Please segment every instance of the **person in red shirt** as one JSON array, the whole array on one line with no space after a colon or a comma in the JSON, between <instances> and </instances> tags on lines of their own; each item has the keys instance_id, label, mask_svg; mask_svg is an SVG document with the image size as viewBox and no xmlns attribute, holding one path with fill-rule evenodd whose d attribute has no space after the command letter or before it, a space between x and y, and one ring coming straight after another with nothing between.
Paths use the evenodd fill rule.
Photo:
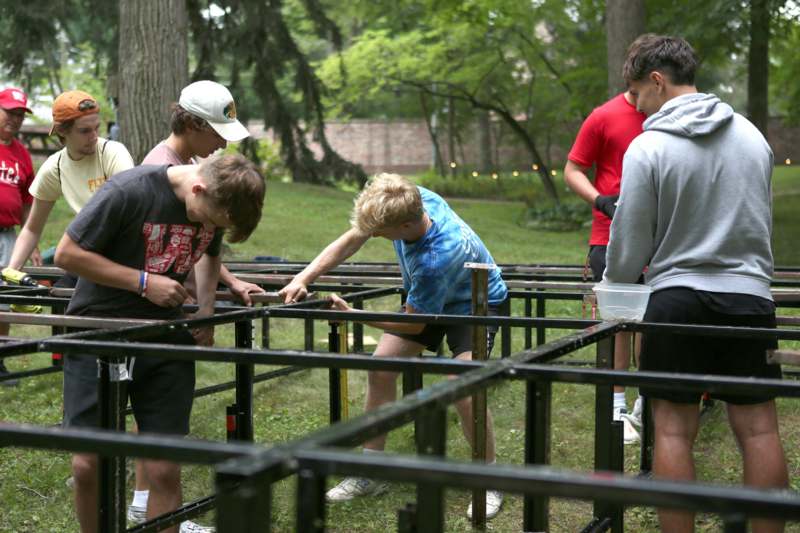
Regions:
<instances>
[{"instance_id":1,"label":"person in red shirt","mask_svg":"<svg viewBox=\"0 0 800 533\"><path fill-rule=\"evenodd\" d=\"M571 189L592 206L593 220L589 242L590 248L588 258L595 282L602 280L610 227L620 190L623 157L629 145L641 133L646 114L637 111L634 99L628 91L616 96L594 110L584 122L568 155L568 160L564 170L565 181ZM624 423L624 439L627 444L640 441L637 427L641 427L641 398L637 399L632 415L627 414L624 387L614 387L614 419ZM631 358L631 333L619 333L615 339L614 369L628 369ZM589 173L594 166L594 181L590 180Z\"/></svg>"},{"instance_id":2,"label":"person in red shirt","mask_svg":"<svg viewBox=\"0 0 800 533\"><path fill-rule=\"evenodd\" d=\"M33 201L28 189L34 177L33 166L29 152L16 138L26 114L32 112L27 106L27 96L22 90L15 88L6 88L0 92L0 265L7 266L16 240L15 226L24 224ZM7 336L9 332L9 324L0 322L0 336ZM17 380L0 381L1 385L12 386L18 384ZM31 260L41 265L41 258L37 250ZM0 374L6 374L9 372L0 358ZM0 310L8 310L7 306L0 306Z\"/></svg>"}]
</instances>

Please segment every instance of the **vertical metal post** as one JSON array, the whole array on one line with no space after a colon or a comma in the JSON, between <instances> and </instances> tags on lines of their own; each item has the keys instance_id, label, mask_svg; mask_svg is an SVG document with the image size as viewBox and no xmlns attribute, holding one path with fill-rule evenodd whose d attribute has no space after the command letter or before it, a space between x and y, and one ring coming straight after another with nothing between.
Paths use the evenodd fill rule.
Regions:
<instances>
[{"instance_id":1,"label":"vertical metal post","mask_svg":"<svg viewBox=\"0 0 800 533\"><path fill-rule=\"evenodd\" d=\"M642 413L641 417L642 421L640 456L640 473L650 473L652 470L654 432L652 415L650 407L650 401L647 397L643 397Z\"/></svg>"},{"instance_id":2,"label":"vertical metal post","mask_svg":"<svg viewBox=\"0 0 800 533\"><path fill-rule=\"evenodd\" d=\"M250 363L237 363L235 380L236 384L235 398L238 410L237 425L237 439L244 441L253 441L254 436L253 415L253 396L254 374L254 365ZM252 320L244 320L235 323L235 344L237 348L253 348L253 325Z\"/></svg>"},{"instance_id":3,"label":"vertical metal post","mask_svg":"<svg viewBox=\"0 0 800 533\"><path fill-rule=\"evenodd\" d=\"M341 371L337 368L329 368L329 420L331 425L341 420L342 409L341 398ZM329 345L329 353L340 353L340 342L339 329L340 323L336 322L329 322L329 333L328 337Z\"/></svg>"},{"instance_id":4,"label":"vertical metal post","mask_svg":"<svg viewBox=\"0 0 800 533\"><path fill-rule=\"evenodd\" d=\"M125 456L98 456L98 513L100 530L109 533L121 533L126 531L125 501L126 465ZM127 394L123 380L127 378L127 374L123 372L125 359L113 356L98 357L99 370L98 391L99 422L102 429L121 431L125 432L125 418L123 413L127 403Z\"/></svg>"},{"instance_id":5,"label":"vertical metal post","mask_svg":"<svg viewBox=\"0 0 800 533\"><path fill-rule=\"evenodd\" d=\"M416 505L412 503L407 503L405 507L398 510L397 529L398 533L417 533L418 529L417 524L417 512Z\"/></svg>"},{"instance_id":6,"label":"vertical metal post","mask_svg":"<svg viewBox=\"0 0 800 533\"><path fill-rule=\"evenodd\" d=\"M525 326L524 331L524 349L528 349L532 348L532 330L531 326ZM532 299L530 295L526 294L524 298L524 315L527 319L532 317Z\"/></svg>"},{"instance_id":7,"label":"vertical metal post","mask_svg":"<svg viewBox=\"0 0 800 533\"><path fill-rule=\"evenodd\" d=\"M353 323L353 353L360 353L364 351L364 326L360 323ZM364 302L362 299L358 299L353 302L353 308L363 310L364 306Z\"/></svg>"},{"instance_id":8,"label":"vertical metal post","mask_svg":"<svg viewBox=\"0 0 800 533\"><path fill-rule=\"evenodd\" d=\"M501 357L504 358L511 356L511 328L508 324L500 327L501 339ZM503 316L511 316L511 299L509 296L501 307L500 314Z\"/></svg>"},{"instance_id":9,"label":"vertical metal post","mask_svg":"<svg viewBox=\"0 0 800 533\"><path fill-rule=\"evenodd\" d=\"M550 461L552 383L542 381L527 381L526 386L525 411L525 464L548 465ZM523 531L549 531L549 498L545 496L525 496L523 504Z\"/></svg>"},{"instance_id":10,"label":"vertical metal post","mask_svg":"<svg viewBox=\"0 0 800 533\"><path fill-rule=\"evenodd\" d=\"M340 398L339 402L341 407L341 418L345 420L349 418L349 397L348 374L348 370L346 369L340 369L339 373L340 387L339 385ZM339 354L348 354L348 322L341 322L339 329Z\"/></svg>"},{"instance_id":11,"label":"vertical metal post","mask_svg":"<svg viewBox=\"0 0 800 533\"><path fill-rule=\"evenodd\" d=\"M747 533L747 520L745 516L740 514L735 514L733 515L723 516L724 533Z\"/></svg>"},{"instance_id":12,"label":"vertical metal post","mask_svg":"<svg viewBox=\"0 0 800 533\"><path fill-rule=\"evenodd\" d=\"M446 409L438 406L425 411L418 416L417 448L418 454L444 457L446 452ZM444 486L426 483L417 483L417 508L418 530L428 533L437 533L444 531Z\"/></svg>"},{"instance_id":13,"label":"vertical metal post","mask_svg":"<svg viewBox=\"0 0 800 533\"><path fill-rule=\"evenodd\" d=\"M473 461L486 462L487 436L487 394L486 389L481 389L472 395L473 427L473 440L472 455ZM472 315L477 316L486 316L488 312L488 272L496 267L490 264L467 263L464 268L470 268L472 272ZM472 526L479 529L485 529L486 521L486 491L482 489L475 489L472 494ZM477 326L473 326L473 342L472 359L478 361L488 360L487 329L485 325Z\"/></svg>"},{"instance_id":14,"label":"vertical metal post","mask_svg":"<svg viewBox=\"0 0 800 533\"><path fill-rule=\"evenodd\" d=\"M622 421L612 421L610 425L610 435L611 439L610 446L610 470L615 472L624 473L624 447L623 434L624 430ZM614 533L624 533L624 506L617 504L608 504L609 516L611 519L611 525L610 530Z\"/></svg>"},{"instance_id":15,"label":"vertical metal post","mask_svg":"<svg viewBox=\"0 0 800 533\"><path fill-rule=\"evenodd\" d=\"M546 301L544 291L541 289L536 289L536 318L546 318ZM545 327L541 325L537 325L536 330L536 341L537 347L546 343L546 331Z\"/></svg>"},{"instance_id":16,"label":"vertical metal post","mask_svg":"<svg viewBox=\"0 0 800 533\"><path fill-rule=\"evenodd\" d=\"M261 319L261 345L263 349L269 349L270 345L270 319L268 314L264 314Z\"/></svg>"},{"instance_id":17,"label":"vertical metal post","mask_svg":"<svg viewBox=\"0 0 800 533\"><path fill-rule=\"evenodd\" d=\"M325 531L325 476L319 475L311 470L304 468L298 471L296 517L296 530L300 533L321 533Z\"/></svg>"},{"instance_id":18,"label":"vertical metal post","mask_svg":"<svg viewBox=\"0 0 800 533\"><path fill-rule=\"evenodd\" d=\"M313 319L308 319L304 319L304 347L306 351L314 351L314 323Z\"/></svg>"},{"instance_id":19,"label":"vertical metal post","mask_svg":"<svg viewBox=\"0 0 800 533\"><path fill-rule=\"evenodd\" d=\"M63 366L63 355L60 353L51 353L51 362L52 366ZM62 304L52 304L51 309L52 314L58 314L63 315L66 309L66 305ZM63 326L52 326L52 335L59 335L67 332L67 328Z\"/></svg>"},{"instance_id":20,"label":"vertical metal post","mask_svg":"<svg viewBox=\"0 0 800 533\"><path fill-rule=\"evenodd\" d=\"M595 400L595 427L594 460L595 471L610 471L612 466L611 449L611 425L613 418L613 385L596 385ZM597 343L596 368L613 368L614 336L610 335ZM600 518L610 516L611 510L607 504L596 501L594 505L594 516Z\"/></svg>"},{"instance_id":21,"label":"vertical metal post","mask_svg":"<svg viewBox=\"0 0 800 533\"><path fill-rule=\"evenodd\" d=\"M217 533L271 533L271 482L263 472L248 476L243 476L217 472L216 477L217 505L216 511Z\"/></svg>"}]
</instances>

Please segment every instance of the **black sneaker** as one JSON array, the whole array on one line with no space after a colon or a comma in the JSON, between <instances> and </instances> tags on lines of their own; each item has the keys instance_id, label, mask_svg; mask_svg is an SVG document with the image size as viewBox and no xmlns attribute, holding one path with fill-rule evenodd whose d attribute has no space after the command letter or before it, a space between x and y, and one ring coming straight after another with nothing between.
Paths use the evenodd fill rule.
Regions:
<instances>
[{"instance_id":1,"label":"black sneaker","mask_svg":"<svg viewBox=\"0 0 800 533\"><path fill-rule=\"evenodd\" d=\"M0 381L0 386L13 387L19 384L19 379L12 379ZM10 373L6 367L3 359L0 359L0 377L4 377Z\"/></svg>"}]
</instances>

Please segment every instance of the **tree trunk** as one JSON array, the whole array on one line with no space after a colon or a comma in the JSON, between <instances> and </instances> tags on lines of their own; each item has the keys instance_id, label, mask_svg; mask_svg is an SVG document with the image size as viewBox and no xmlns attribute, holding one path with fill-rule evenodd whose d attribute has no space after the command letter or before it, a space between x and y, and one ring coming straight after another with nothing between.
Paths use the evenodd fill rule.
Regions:
<instances>
[{"instance_id":1,"label":"tree trunk","mask_svg":"<svg viewBox=\"0 0 800 533\"><path fill-rule=\"evenodd\" d=\"M483 173L490 172L492 168L491 145L491 128L489 111L485 110L479 112L478 128L477 135L478 133L479 165L479 171Z\"/></svg>"},{"instance_id":2,"label":"tree trunk","mask_svg":"<svg viewBox=\"0 0 800 533\"><path fill-rule=\"evenodd\" d=\"M767 137L768 115L768 69L769 61L768 57L770 24L769 0L752 0L750 8L750 37L748 75L748 93L747 108L748 116L752 123Z\"/></svg>"},{"instance_id":3,"label":"tree trunk","mask_svg":"<svg viewBox=\"0 0 800 533\"><path fill-rule=\"evenodd\" d=\"M451 95L448 99L448 128L447 126L448 134L448 158L450 163L456 162L455 139L455 118L456 114L455 105L455 100ZM451 176L456 176L457 168L451 164L450 167L450 172ZM461 165L465 164L462 158Z\"/></svg>"},{"instance_id":4,"label":"tree trunk","mask_svg":"<svg viewBox=\"0 0 800 533\"><path fill-rule=\"evenodd\" d=\"M120 24L119 67L119 120L121 131L121 140L127 147L135 162L140 162L150 149L169 134L170 104L177 101L181 90L188 82L188 38L186 0L120 0L119 9Z\"/></svg>"},{"instance_id":5,"label":"tree trunk","mask_svg":"<svg viewBox=\"0 0 800 533\"><path fill-rule=\"evenodd\" d=\"M438 140L438 134L435 122L436 118L436 110L432 114L428 108L425 92L420 92L420 103L423 114L425 118L426 126L431 140L432 152L432 166L440 176L445 176L445 172L444 163L442 158Z\"/></svg>"},{"instance_id":6,"label":"tree trunk","mask_svg":"<svg viewBox=\"0 0 800 533\"><path fill-rule=\"evenodd\" d=\"M626 85L621 74L623 65L627 54L627 50L632 41L645 31L645 0L606 0L606 10L605 17L607 44L608 92L610 98L626 90Z\"/></svg>"}]
</instances>

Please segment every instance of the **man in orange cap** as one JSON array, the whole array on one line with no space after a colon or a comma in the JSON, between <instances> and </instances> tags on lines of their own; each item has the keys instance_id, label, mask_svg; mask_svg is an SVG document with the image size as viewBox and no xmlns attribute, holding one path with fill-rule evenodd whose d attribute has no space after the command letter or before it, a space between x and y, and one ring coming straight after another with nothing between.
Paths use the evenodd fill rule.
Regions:
<instances>
[{"instance_id":1,"label":"man in orange cap","mask_svg":"<svg viewBox=\"0 0 800 533\"><path fill-rule=\"evenodd\" d=\"M15 88L6 88L0 92L0 264L4 266L9 263L16 239L15 226L24 224L30 211L32 199L28 190L34 176L32 160L28 151L16 138L26 114L31 112L27 105L27 96L22 90ZM9 332L9 324L0 322L0 335L7 336ZM0 376L8 373L3 360L0 358ZM18 380L7 380L0 383L6 386L15 386ZM8 310L7 306L0 306L0 310ZM38 254L34 257L34 261L40 261Z\"/></svg>"},{"instance_id":2,"label":"man in orange cap","mask_svg":"<svg viewBox=\"0 0 800 533\"><path fill-rule=\"evenodd\" d=\"M56 134L64 147L44 161L30 187L33 202L30 214L18 238L8 265L11 269L20 270L36 248L49 215L56 201L63 195L73 212L78 213L105 181L113 175L134 166L132 158L123 144L97 137L101 121L99 114L100 108L96 100L85 91L73 90L62 93L56 99L52 107L53 119L51 134ZM74 288L74 279L67 279L58 284Z\"/></svg>"}]
</instances>

